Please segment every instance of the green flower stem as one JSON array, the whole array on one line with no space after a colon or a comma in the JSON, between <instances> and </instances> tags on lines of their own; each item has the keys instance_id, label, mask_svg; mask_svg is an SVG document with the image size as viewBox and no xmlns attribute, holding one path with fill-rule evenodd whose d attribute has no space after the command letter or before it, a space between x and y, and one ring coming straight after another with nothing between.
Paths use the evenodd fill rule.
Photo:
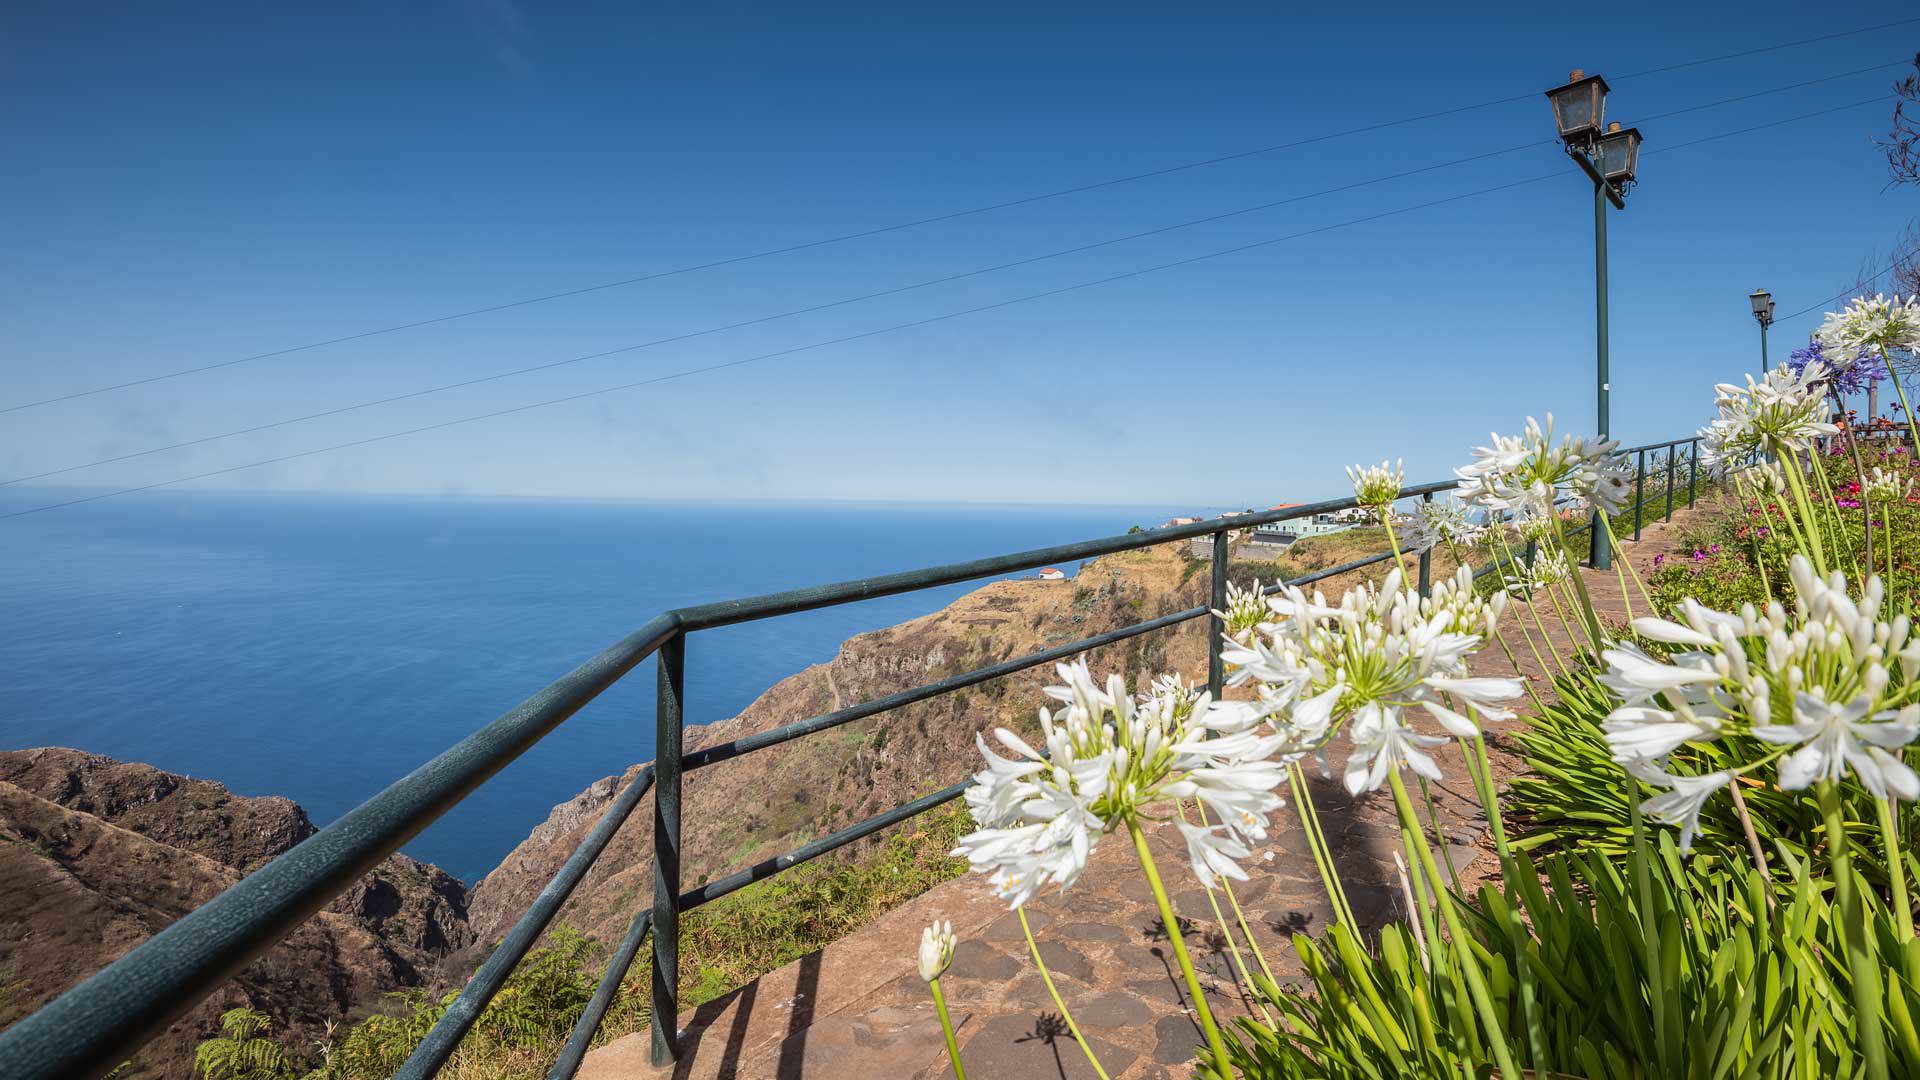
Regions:
<instances>
[{"instance_id":1,"label":"green flower stem","mask_svg":"<svg viewBox=\"0 0 1920 1080\"><path fill-rule=\"evenodd\" d=\"M1856 476L1861 488L1861 498L1864 526L1864 538L1868 564L1870 569L1874 558L1872 503L1867 491L1867 477L1857 435L1854 431L1848 431L1847 442L1856 471ZM1890 537L1889 536L1888 557L1884 572L1890 580L1892 570ZM1883 522L1883 532L1890 533L1891 507L1888 507L1888 521Z\"/></svg>"},{"instance_id":2,"label":"green flower stem","mask_svg":"<svg viewBox=\"0 0 1920 1080\"><path fill-rule=\"evenodd\" d=\"M1525 623L1522 619L1517 622L1527 644L1544 674L1549 668ZM1530 595L1519 599L1540 630L1542 638L1550 640ZM1503 530L1496 529L1495 534L1499 542L1503 557L1509 565L1518 563L1517 557L1507 543ZM1570 676L1569 672L1557 653L1549 649L1548 654L1552 655L1563 676Z\"/></svg>"},{"instance_id":3,"label":"green flower stem","mask_svg":"<svg viewBox=\"0 0 1920 1080\"><path fill-rule=\"evenodd\" d=\"M1628 774L1626 784L1632 840L1631 866L1640 910L1646 977L1655 1031L1656 1063L1664 1065L1670 1062L1668 1054L1669 1038L1666 1003L1666 986L1660 976L1661 969L1660 918L1654 903L1654 894L1650 873L1652 857L1642 816L1639 780Z\"/></svg>"},{"instance_id":4,"label":"green flower stem","mask_svg":"<svg viewBox=\"0 0 1920 1080\"><path fill-rule=\"evenodd\" d=\"M1176 959L1186 982L1191 1000L1222 1080L1232 1077L1231 1061L1223 1038L1207 1003L1179 926L1178 917L1173 910L1149 849L1145 835L1134 817L1128 815L1126 823L1144 874L1152 892Z\"/></svg>"},{"instance_id":5,"label":"green flower stem","mask_svg":"<svg viewBox=\"0 0 1920 1080\"><path fill-rule=\"evenodd\" d=\"M1276 977L1248 924L1232 887L1231 880L1223 877L1221 883L1236 917L1236 921L1259 966L1268 979L1277 982ZM1195 806L1199 819L1204 826L1207 822L1207 816L1204 805L1196 799ZM1228 939L1233 940L1229 934Z\"/></svg>"},{"instance_id":6,"label":"green flower stem","mask_svg":"<svg viewBox=\"0 0 1920 1080\"><path fill-rule=\"evenodd\" d=\"M1856 1028L1861 1041L1860 1050L1868 1080L1885 1080L1888 1074L1880 1009L1882 999L1872 933L1866 923L1851 864L1851 856L1845 830L1838 784L1823 780L1816 785L1826 830L1829 853L1841 913L1840 922L1848 962L1850 989L1856 1015Z\"/></svg>"},{"instance_id":7,"label":"green flower stem","mask_svg":"<svg viewBox=\"0 0 1920 1080\"><path fill-rule=\"evenodd\" d=\"M1584 621L1593 649L1593 654L1597 662L1603 644L1604 634L1578 566L1571 555L1567 553L1567 540L1563 524L1557 513L1551 515L1556 538L1569 566L1569 576L1578 599L1580 612L1584 617Z\"/></svg>"},{"instance_id":8,"label":"green flower stem","mask_svg":"<svg viewBox=\"0 0 1920 1080\"><path fill-rule=\"evenodd\" d=\"M1038 970L1051 999L1067 1024L1070 1031L1091 1066L1100 1080L1111 1080L1081 1033L1070 1012L1058 992L1047 968L1039 953L1038 948L1022 906L1016 909L1029 947L1030 955ZM956 1056L955 1061L957 1067L959 1061Z\"/></svg>"},{"instance_id":9,"label":"green flower stem","mask_svg":"<svg viewBox=\"0 0 1920 1080\"><path fill-rule=\"evenodd\" d=\"M951 1063L956 1080L965 1080L965 1073L954 1030L940 980L936 977L928 982L943 1032Z\"/></svg>"},{"instance_id":10,"label":"green flower stem","mask_svg":"<svg viewBox=\"0 0 1920 1080\"><path fill-rule=\"evenodd\" d=\"M1437 809L1431 794L1430 787L1425 777L1419 777L1418 782L1428 814L1428 823L1433 835L1435 847L1440 851L1441 860L1445 863L1449 879L1455 892L1462 892L1457 871L1453 864L1448 845L1440 830Z\"/></svg>"},{"instance_id":11,"label":"green flower stem","mask_svg":"<svg viewBox=\"0 0 1920 1080\"><path fill-rule=\"evenodd\" d=\"M1289 766L1290 778L1294 792L1296 807L1309 843L1310 849L1323 880L1323 885L1340 920L1352 926L1355 921L1335 865L1318 822L1317 811L1312 800L1311 793L1299 764L1295 762Z\"/></svg>"},{"instance_id":12,"label":"green flower stem","mask_svg":"<svg viewBox=\"0 0 1920 1080\"><path fill-rule=\"evenodd\" d=\"M1408 570L1400 549L1391 521L1391 506L1379 508L1382 522L1385 528L1396 563L1402 574L1403 579L1408 576Z\"/></svg>"},{"instance_id":13,"label":"green flower stem","mask_svg":"<svg viewBox=\"0 0 1920 1080\"><path fill-rule=\"evenodd\" d=\"M1890 375L1900 402L1903 414L1907 421L1913 441L1913 453L1920 457L1920 426L1916 426L1916 421L1903 389L1902 381L1895 369L1888 349L1883 345L1880 349L1883 363Z\"/></svg>"},{"instance_id":14,"label":"green flower stem","mask_svg":"<svg viewBox=\"0 0 1920 1080\"><path fill-rule=\"evenodd\" d=\"M1878 813L1880 831L1890 876L1891 897L1890 904L1899 940L1905 942L1914 939L1914 922L1909 899L1903 855L1898 836L1898 829L1891 798L1875 800Z\"/></svg>"},{"instance_id":15,"label":"green flower stem","mask_svg":"<svg viewBox=\"0 0 1920 1080\"><path fill-rule=\"evenodd\" d=\"M1226 942L1241 985L1249 990L1256 988L1252 982L1238 943L1218 903L1214 885L1204 885L1205 890L1217 923ZM1254 1003L1270 1027L1274 1019L1257 996L1249 999ZM1180 800L1175 800L1175 810L1184 824L1187 820L1184 803ZM1204 826L1206 819L1204 807L1196 799L1196 810ZM1252 935L1247 933L1248 943L1253 944ZM1243 919L1241 925L1242 931L1247 930ZM1228 879L1223 876L1220 881L1224 884ZM1272 977L1269 970L1268 977Z\"/></svg>"},{"instance_id":16,"label":"green flower stem","mask_svg":"<svg viewBox=\"0 0 1920 1080\"><path fill-rule=\"evenodd\" d=\"M1824 548L1821 540L1796 454L1791 451L1778 456L1784 464L1783 472L1796 503L1796 512L1801 516L1804 529L1804 539L1811 550L1816 570L1823 576L1829 571Z\"/></svg>"},{"instance_id":17,"label":"green flower stem","mask_svg":"<svg viewBox=\"0 0 1920 1080\"><path fill-rule=\"evenodd\" d=\"M1614 563L1617 575L1622 564L1640 593L1650 615L1656 614L1652 600L1630 557L1618 540L1612 528L1609 514L1600 515L1610 546L1622 556ZM1627 602L1627 614L1629 621L1633 619L1630 598ZM1621 583L1623 599L1626 595L1626 586L1624 578Z\"/></svg>"},{"instance_id":18,"label":"green flower stem","mask_svg":"<svg viewBox=\"0 0 1920 1080\"><path fill-rule=\"evenodd\" d=\"M1840 513L1837 496L1828 480L1825 467L1818 463L1818 450L1809 450L1809 470L1816 480L1827 512L1825 516L1830 528L1830 541L1837 565L1843 551L1852 566L1854 581L1865 581L1857 553L1846 538L1844 521ZM1869 505L1863 484L1861 499L1863 510ZM1869 567L1871 563L1871 550L1869 549Z\"/></svg>"},{"instance_id":19,"label":"green flower stem","mask_svg":"<svg viewBox=\"0 0 1920 1080\"><path fill-rule=\"evenodd\" d=\"M1513 950L1523 1018L1535 1069L1546 1068L1548 1060L1547 1043L1532 966L1525 960L1528 937L1521 912L1519 875L1521 868L1512 857L1505 832L1483 734L1473 740L1474 753L1470 758L1463 753L1494 839L1503 879L1512 902L1508 904L1505 919L1510 945Z\"/></svg>"},{"instance_id":20,"label":"green flower stem","mask_svg":"<svg viewBox=\"0 0 1920 1080\"><path fill-rule=\"evenodd\" d=\"M1496 1013L1479 965L1473 956L1468 938L1453 909L1454 898L1446 893L1431 852L1419 838L1416 816L1399 771L1389 772L1389 780L1402 822L1403 837L1414 847L1435 894L1436 904L1445 920L1453 948L1459 953L1456 969L1463 974L1469 995L1487 1033L1487 1041L1501 1076L1518 1078L1524 1075L1513 1058L1501 1017ZM1443 943L1436 941L1433 947L1437 954Z\"/></svg>"}]
</instances>

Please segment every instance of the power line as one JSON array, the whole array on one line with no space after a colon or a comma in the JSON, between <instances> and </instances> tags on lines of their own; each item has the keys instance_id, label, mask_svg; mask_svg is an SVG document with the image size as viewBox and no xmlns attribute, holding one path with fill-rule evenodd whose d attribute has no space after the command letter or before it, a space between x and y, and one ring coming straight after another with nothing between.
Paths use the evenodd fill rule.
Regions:
<instances>
[{"instance_id":1,"label":"power line","mask_svg":"<svg viewBox=\"0 0 1920 1080\"><path fill-rule=\"evenodd\" d=\"M1774 325L1797 318L1851 296L1877 280L1901 264L1902 260L1896 256L1894 261L1863 280L1857 281L1846 289L1824 300L1774 320Z\"/></svg>"},{"instance_id":2,"label":"power line","mask_svg":"<svg viewBox=\"0 0 1920 1080\"><path fill-rule=\"evenodd\" d=\"M365 330L227 360L198 365L0 408L1 415L389 334L774 257L1071 196L1406 125L1537 98L1536 91L1369 124L1297 140L1212 157L999 202L793 244L436 316ZM1626 73L1613 79L1617 82L1845 38L1920 22L1917 17Z\"/></svg>"},{"instance_id":3,"label":"power line","mask_svg":"<svg viewBox=\"0 0 1920 1080\"><path fill-rule=\"evenodd\" d=\"M1181 230L1538 147L1557 144L1557 138L1521 144L1226 211L984 267L781 312L687 332L607 350L564 358L170 443L67 466L0 480L1 488L167 452L488 383L727 332L963 280ZM1905 60L1859 68L1650 115L1638 122L1646 123L1879 70L1905 66Z\"/></svg>"},{"instance_id":4,"label":"power line","mask_svg":"<svg viewBox=\"0 0 1920 1080\"><path fill-rule=\"evenodd\" d=\"M766 353L472 415L117 490L102 492L0 515L0 519L20 517L378 443L614 393L687 378L943 322L1135 278L1263 248L1294 240L1491 194L1565 176L1564 169L1548 173L1287 234L1016 297ZM1881 102L1882 96L1670 145L1642 156L1674 151Z\"/></svg>"}]
</instances>

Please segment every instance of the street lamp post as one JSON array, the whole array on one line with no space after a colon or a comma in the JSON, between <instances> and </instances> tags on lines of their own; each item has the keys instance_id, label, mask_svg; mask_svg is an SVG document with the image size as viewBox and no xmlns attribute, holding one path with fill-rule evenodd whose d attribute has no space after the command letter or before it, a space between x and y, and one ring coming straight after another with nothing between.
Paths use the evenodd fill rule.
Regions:
<instances>
[{"instance_id":1,"label":"street lamp post","mask_svg":"<svg viewBox=\"0 0 1920 1080\"><path fill-rule=\"evenodd\" d=\"M1641 138L1638 128L1622 128L1617 122L1602 128L1608 87L1603 77L1574 70L1566 84L1546 92L1567 152L1594 183L1597 433L1603 439L1610 435L1609 393L1607 205L1624 210L1624 194L1634 185ZM1590 565L1602 570L1611 568L1611 552L1597 507L1591 524Z\"/></svg>"},{"instance_id":2,"label":"street lamp post","mask_svg":"<svg viewBox=\"0 0 1920 1080\"><path fill-rule=\"evenodd\" d=\"M1767 331L1774 319L1774 303L1769 292L1763 289L1756 289L1749 297L1753 312L1760 329L1762 363L1761 368L1763 372L1769 369L1767 341Z\"/></svg>"}]
</instances>

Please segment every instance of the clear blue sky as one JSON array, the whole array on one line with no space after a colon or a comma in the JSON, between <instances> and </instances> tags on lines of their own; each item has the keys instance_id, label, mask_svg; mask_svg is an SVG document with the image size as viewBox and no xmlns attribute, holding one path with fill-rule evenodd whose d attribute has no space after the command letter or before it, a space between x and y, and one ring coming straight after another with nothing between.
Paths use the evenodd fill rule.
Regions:
<instances>
[{"instance_id":1,"label":"clear blue sky","mask_svg":"<svg viewBox=\"0 0 1920 1080\"><path fill-rule=\"evenodd\" d=\"M15 0L0 16L0 406L305 343L335 335L851 232L1459 105L1525 93L1522 101L920 228L246 364L0 417L0 468L11 477L311 411L836 300L1551 136L1542 90L1575 66L1613 75L1916 16L1901 2L1589 5L1591 18L1439 5L1232 5L534 4L481 0L420 4L77 6ZM1438 477L1488 431L1552 409L1571 428L1592 425L1591 189L1558 150L1544 146L993 275L60 477L60 484L124 487L828 339L1558 171L1552 180L1002 310L402 440L231 474L207 485L256 489L738 498L890 498L1242 505L1335 492L1345 463L1403 455L1416 478ZM1886 93L1893 68L1647 124L1643 184L1612 222L1615 433L1633 441L1689 431L1705 421L1713 383L1756 368L1757 340L1744 294L1766 285L1785 314L1838 292L1920 207L1920 190L1891 189L1872 137L1888 125L1885 103L1662 155L1661 147ZM1896 29L1615 83L1609 116L1623 121L1913 56L1918 22ZM1776 358L1814 326L1817 314L1776 328Z\"/></svg>"}]
</instances>

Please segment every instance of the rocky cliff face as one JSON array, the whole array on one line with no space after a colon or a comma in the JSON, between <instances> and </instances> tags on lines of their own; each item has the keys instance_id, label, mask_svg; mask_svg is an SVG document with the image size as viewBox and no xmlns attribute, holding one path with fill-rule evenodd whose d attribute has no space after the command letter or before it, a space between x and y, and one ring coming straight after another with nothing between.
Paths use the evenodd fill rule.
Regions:
<instances>
[{"instance_id":1,"label":"rocky cliff face","mask_svg":"<svg viewBox=\"0 0 1920 1080\"><path fill-rule=\"evenodd\" d=\"M73 750L46 748L0 753L0 1025L17 1019L72 986L316 831L303 810L289 799L238 797L219 784ZM395 855L144 1050L126 1076L188 1076L195 1043L215 1031L220 1011L244 1004L269 1013L303 1043L319 1033L326 1022L373 1004L386 992L431 982L441 957L471 941L463 885L433 866Z\"/></svg>"},{"instance_id":2,"label":"rocky cliff face","mask_svg":"<svg viewBox=\"0 0 1920 1080\"><path fill-rule=\"evenodd\" d=\"M684 875L688 885L733 871L963 778L979 767L973 733L998 724L1032 732L1042 687L1056 680L1049 666L1017 674L691 773L685 778ZM1071 581L996 581L962 597L939 613L849 639L835 658L779 682L734 719L688 731L689 749L730 740L1205 602L1208 575L1175 550L1120 553L1090 562ZM530 903L636 769L605 778L560 807L472 891L472 923L479 942L494 941ZM634 911L651 902L651 796L647 797L577 892L560 919L604 941L617 940ZM1163 670L1205 673L1205 621L1196 620L1106 647L1091 657L1097 671L1118 670L1141 682Z\"/></svg>"}]
</instances>

